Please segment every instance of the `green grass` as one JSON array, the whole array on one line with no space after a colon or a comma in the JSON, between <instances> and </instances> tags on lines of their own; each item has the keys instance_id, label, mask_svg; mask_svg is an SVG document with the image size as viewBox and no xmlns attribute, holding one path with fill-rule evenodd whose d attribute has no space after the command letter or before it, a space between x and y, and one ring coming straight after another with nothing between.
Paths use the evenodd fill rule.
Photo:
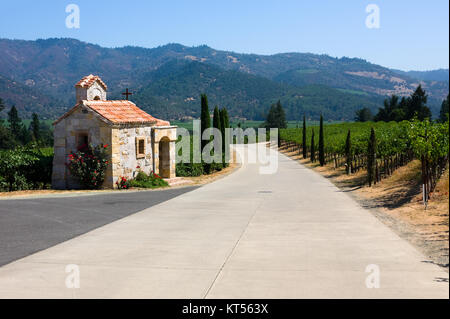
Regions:
<instances>
[{"instance_id":1,"label":"green grass","mask_svg":"<svg viewBox=\"0 0 450 319\"><path fill-rule=\"evenodd\" d=\"M193 122L191 121L171 121L171 125L174 125L180 127L180 128L184 128L190 131L194 130L193 129Z\"/></svg>"},{"instance_id":2,"label":"green grass","mask_svg":"<svg viewBox=\"0 0 450 319\"><path fill-rule=\"evenodd\" d=\"M55 120L40 120L41 125L42 124L45 124L49 126L49 127L53 127L52 126ZM30 119L25 119L21 121L28 127L30 124L32 120Z\"/></svg>"},{"instance_id":3,"label":"green grass","mask_svg":"<svg viewBox=\"0 0 450 319\"><path fill-rule=\"evenodd\" d=\"M318 70L314 69L299 69L301 70L297 70L296 73L299 74L314 74L319 72Z\"/></svg>"},{"instance_id":4,"label":"green grass","mask_svg":"<svg viewBox=\"0 0 450 319\"><path fill-rule=\"evenodd\" d=\"M364 96L368 96L370 95L366 92L360 91L349 89L343 89L340 88L336 89L344 93L348 93L358 95Z\"/></svg>"}]
</instances>

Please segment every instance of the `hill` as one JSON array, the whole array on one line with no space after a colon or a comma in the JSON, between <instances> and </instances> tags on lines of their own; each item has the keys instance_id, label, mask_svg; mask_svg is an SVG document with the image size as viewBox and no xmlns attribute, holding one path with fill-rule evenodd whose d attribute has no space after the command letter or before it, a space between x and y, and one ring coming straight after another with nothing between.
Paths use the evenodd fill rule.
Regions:
<instances>
[{"instance_id":1,"label":"hill","mask_svg":"<svg viewBox=\"0 0 450 319\"><path fill-rule=\"evenodd\" d=\"M193 104L202 89L209 94L214 103L227 106L246 118L259 119L273 100L280 99L286 102L291 114L297 114L311 109L311 116L316 117L319 112L311 108L319 108L325 113L335 116L334 120L353 119L351 111L356 104L376 108L372 105L392 93L403 95L410 94L420 82L430 95L429 104L434 114L438 113L441 102L448 93L448 82L434 81L421 81L406 74L399 74L387 68L369 63L361 59L337 58L306 53L286 53L271 55L242 54L226 51L215 50L206 46L188 47L178 44L171 44L151 49L135 47L106 48L72 39L53 39L30 41L0 39L0 74L25 89L27 87L42 95L42 105L50 105L45 108L49 116L56 117L62 113L60 109L67 109L73 105L75 98L73 86L81 77L91 73L100 75L109 85L109 98L121 97L120 93L127 87L138 94L133 97L155 114L167 115L171 119L194 115L199 106ZM29 100L20 102L19 96L10 97L9 103L25 103L23 109L28 113L41 109ZM0 87L0 97L10 94ZM202 65L203 78L198 76ZM29 93L23 95L36 96Z\"/></svg>"},{"instance_id":2,"label":"hill","mask_svg":"<svg viewBox=\"0 0 450 319\"><path fill-rule=\"evenodd\" d=\"M206 93L211 106L217 105L226 106L232 116L257 120L263 120L270 105L280 99L285 107L288 118L292 120L300 120L305 113L309 118L318 118L322 112L327 118L337 120L352 119L356 110L365 106L375 111L382 102L380 98L363 94L362 95L345 92L319 85L309 85L301 87L296 87L272 81L262 77L231 70L225 70L212 65L198 62L174 61L166 64L153 73L147 75L148 84L138 91L134 99L142 108L152 114L166 118L181 118L185 116L199 117L199 98L201 93Z\"/></svg>"},{"instance_id":3,"label":"hill","mask_svg":"<svg viewBox=\"0 0 450 319\"><path fill-rule=\"evenodd\" d=\"M55 117L55 114L61 113L65 111L65 109L62 102L48 95L42 93L25 85L4 77L0 75L0 96L3 100L5 105L9 106L16 105L20 115L30 119L33 112L34 112L40 115L41 119L51 119ZM5 117L8 110L8 107L0 115L0 117Z\"/></svg>"},{"instance_id":4,"label":"hill","mask_svg":"<svg viewBox=\"0 0 450 319\"><path fill-rule=\"evenodd\" d=\"M426 81L439 81L448 82L449 80L449 69L437 69L439 70L423 71L410 71L404 72L406 71L395 70L395 72L400 73L398 74L406 75L419 80Z\"/></svg>"}]
</instances>

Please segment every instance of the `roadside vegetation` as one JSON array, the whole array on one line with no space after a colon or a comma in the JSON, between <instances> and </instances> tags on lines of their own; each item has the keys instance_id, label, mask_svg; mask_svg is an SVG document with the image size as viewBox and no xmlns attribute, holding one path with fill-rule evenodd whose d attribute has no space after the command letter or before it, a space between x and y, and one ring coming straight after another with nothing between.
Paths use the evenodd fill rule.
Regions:
<instances>
[{"instance_id":1,"label":"roadside vegetation","mask_svg":"<svg viewBox=\"0 0 450 319\"><path fill-rule=\"evenodd\" d=\"M177 156L176 175L180 177L195 177L203 175L208 175L221 170L229 166L229 162L226 158L226 152L228 152L229 145L226 144L225 133L225 129L230 127L229 116L226 108L221 109L217 106L214 108L212 124L211 123L211 115L209 109L208 99L206 95L202 93L201 98L201 122L200 131L202 132L212 127L219 130L221 133L222 142L221 157L218 161L214 160L212 163L207 163L202 157L200 163L194 163L193 150L194 138L191 134L190 141L189 160L184 160L182 149L177 152ZM206 145L210 143L210 141L206 140L197 141L201 146L202 151ZM210 156L214 156L215 149L215 145L211 150ZM182 140L179 137L178 143Z\"/></svg>"},{"instance_id":2,"label":"roadside vegetation","mask_svg":"<svg viewBox=\"0 0 450 319\"><path fill-rule=\"evenodd\" d=\"M285 147L291 151L295 151L314 162L318 158L321 166L331 162L335 169L344 167L348 175L363 170L367 171L367 177L364 182L371 186L392 175L394 171L415 159L421 161L421 174L423 189L423 200L426 205L440 177L448 166L449 158L449 139L448 98L442 104L441 117L434 122L430 120L426 105L426 95L420 88L409 98L405 100L410 108L402 109L403 114L408 114L408 120L396 121L361 122L314 126L309 129L304 125L303 129L284 129L280 131L281 146ZM380 109L380 114L387 114L386 109ZM392 104L387 101L384 106L389 108ZM313 136L319 136L318 140Z\"/></svg>"},{"instance_id":3,"label":"roadside vegetation","mask_svg":"<svg viewBox=\"0 0 450 319\"><path fill-rule=\"evenodd\" d=\"M13 105L8 112L7 120L0 119L0 192L5 192L21 190L42 189L47 189L51 187L51 177L53 157L53 134L48 123L41 123L37 114L33 114L32 119L27 125L20 117L16 108ZM6 107L0 97L0 112Z\"/></svg>"},{"instance_id":4,"label":"roadside vegetation","mask_svg":"<svg viewBox=\"0 0 450 319\"><path fill-rule=\"evenodd\" d=\"M323 144L315 138L312 143L313 136L321 135L321 125L308 125L305 121L301 129L290 128L281 130L281 138L280 151L328 178L337 186L351 196L380 220L420 250L433 262L443 267L449 267L448 253L449 249L448 241L449 183L449 107L448 98L443 101L439 118L433 121L427 116L420 119L417 112L409 119L393 120L389 117L379 121L373 121L380 118L378 113L371 121L322 125L323 133ZM379 113L387 115L386 106L397 105L388 99ZM321 153L325 156L325 162L317 161ZM426 114L425 104L421 104L422 114Z\"/></svg>"}]
</instances>

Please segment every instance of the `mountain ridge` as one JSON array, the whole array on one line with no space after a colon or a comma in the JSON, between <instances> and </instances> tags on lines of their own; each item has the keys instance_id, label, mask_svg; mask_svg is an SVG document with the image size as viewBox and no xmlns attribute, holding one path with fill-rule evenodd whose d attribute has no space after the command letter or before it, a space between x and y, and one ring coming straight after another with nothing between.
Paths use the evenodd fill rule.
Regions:
<instances>
[{"instance_id":1,"label":"mountain ridge","mask_svg":"<svg viewBox=\"0 0 450 319\"><path fill-rule=\"evenodd\" d=\"M119 48L107 48L70 38L52 38L33 41L0 39L0 75L11 80L24 85L56 100L61 100L65 108L71 107L75 98L73 86L82 76L92 73L98 74L106 81L111 89L110 97L120 97L121 90L128 87L137 92L142 92L154 82L159 80L157 71L167 63L174 61L196 62L215 66L226 71L232 71L238 82L242 73L270 80L271 91L275 92L282 85L285 91L300 90L304 87L321 86L320 93L335 97L337 104L344 105L338 100L344 98L331 89L366 97L361 103L371 104L391 94L408 95L421 83L430 95L430 105L435 115L442 100L448 93L448 82L420 80L384 67L370 63L360 58L334 58L328 55L317 55L310 53L280 53L272 55L245 54L228 51L216 50L205 45L194 47L173 43L150 49L133 46L127 46ZM268 108L269 99L261 99L258 104L252 104L252 99L240 99L232 100L222 97L237 108L237 103L252 105L252 109L245 107L253 116ZM154 87L146 91L153 92L162 99L175 104L176 112L164 113L169 116L186 116L179 113L183 108L182 102L174 102L177 98L162 90L155 92ZM232 96L246 96L230 81L225 81L233 90L226 91ZM231 74L210 69L216 76L231 76ZM331 109L335 106L331 100L321 108ZM211 94L221 96L213 85ZM250 82L264 83L258 79L251 78ZM324 87L330 87L329 92L324 91ZM189 110L189 102L183 105ZM350 114L346 114L345 118L350 120ZM53 110L54 106L49 104L48 108ZM321 100L321 96L316 96L316 100ZM174 81L184 81L179 78ZM191 91L197 91L192 86ZM0 96L5 93L0 90ZM186 78L190 75L183 73Z\"/></svg>"}]
</instances>

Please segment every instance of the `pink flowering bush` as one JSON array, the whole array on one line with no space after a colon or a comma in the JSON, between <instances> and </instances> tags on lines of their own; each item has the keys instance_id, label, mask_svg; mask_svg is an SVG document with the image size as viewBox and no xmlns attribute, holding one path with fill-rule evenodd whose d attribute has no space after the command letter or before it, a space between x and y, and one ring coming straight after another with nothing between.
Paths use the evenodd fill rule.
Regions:
<instances>
[{"instance_id":1,"label":"pink flowering bush","mask_svg":"<svg viewBox=\"0 0 450 319\"><path fill-rule=\"evenodd\" d=\"M99 189L103 184L105 177L106 169L108 165L108 153L107 151L108 145L99 145L95 147L91 147L90 145L82 145L75 153L71 153L68 157L68 161L67 166L72 176L78 179L81 185L87 189Z\"/></svg>"}]
</instances>

